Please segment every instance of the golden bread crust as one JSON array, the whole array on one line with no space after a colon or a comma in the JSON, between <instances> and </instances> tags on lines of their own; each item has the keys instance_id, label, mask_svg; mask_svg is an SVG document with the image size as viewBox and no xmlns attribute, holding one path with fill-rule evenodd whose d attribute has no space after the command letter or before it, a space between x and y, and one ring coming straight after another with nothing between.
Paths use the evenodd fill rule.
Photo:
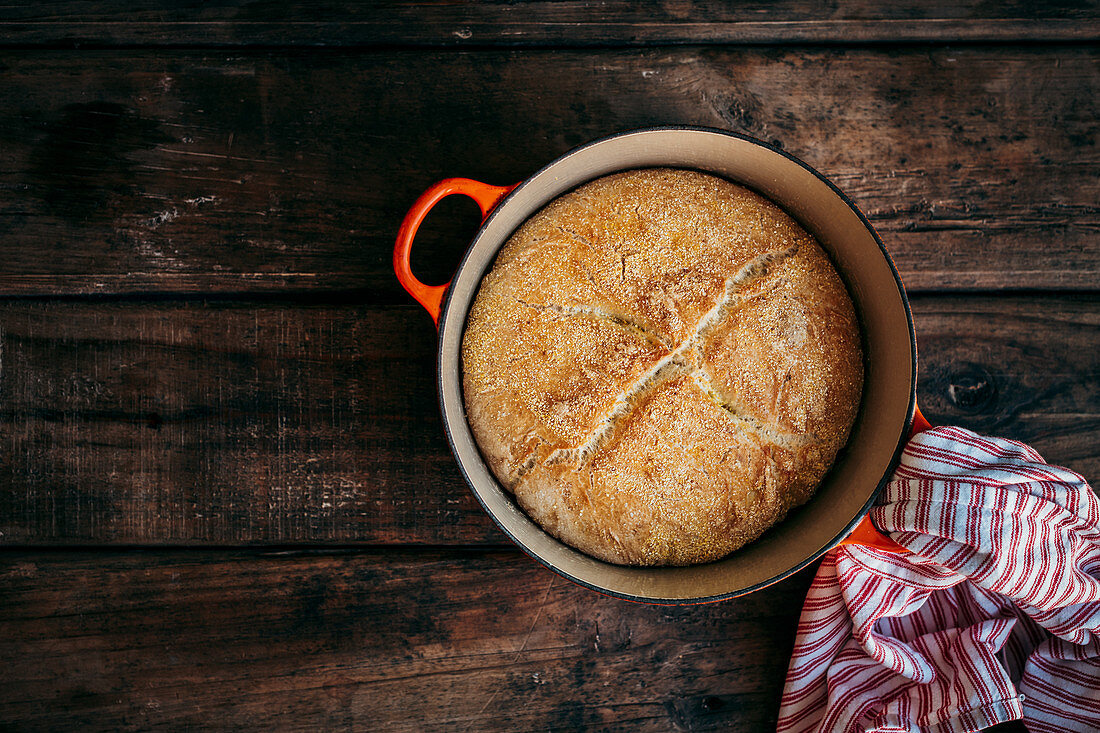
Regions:
<instances>
[{"instance_id":1,"label":"golden bread crust","mask_svg":"<svg viewBox=\"0 0 1100 733\"><path fill-rule=\"evenodd\" d=\"M464 395L470 427L492 471L531 517L560 540L608 562L642 565L685 565L715 560L750 542L810 497L845 442L858 409L862 387L862 360L858 323L844 286L817 242L778 207L749 190L714 176L687 170L646 169L603 177L555 200L525 223L502 249L470 309L462 346Z\"/></svg>"}]
</instances>

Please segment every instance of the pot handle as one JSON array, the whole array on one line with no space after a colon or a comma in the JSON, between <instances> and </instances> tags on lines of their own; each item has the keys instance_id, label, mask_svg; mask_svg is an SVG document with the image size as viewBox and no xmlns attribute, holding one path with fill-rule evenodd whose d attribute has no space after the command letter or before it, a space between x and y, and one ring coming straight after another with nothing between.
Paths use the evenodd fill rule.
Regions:
<instances>
[{"instance_id":1,"label":"pot handle","mask_svg":"<svg viewBox=\"0 0 1100 733\"><path fill-rule=\"evenodd\" d=\"M854 545L870 547L894 554L910 554L909 550L891 539L876 528L867 514L847 537L841 541L838 545ZM914 413L913 420L908 438L911 439L918 434L930 429L932 426L922 414L918 406L914 405Z\"/></svg>"},{"instance_id":2,"label":"pot handle","mask_svg":"<svg viewBox=\"0 0 1100 733\"><path fill-rule=\"evenodd\" d=\"M427 310L438 328L442 299L451 281L442 285L432 286L424 284L413 275L410 265L410 256L412 244L419 227L433 206L447 196L458 194L466 195L477 203L482 213L483 223L495 206L518 185L496 186L465 178L448 178L435 183L420 196L408 211L400 227L394 248L393 265L398 280L404 289Z\"/></svg>"}]
</instances>

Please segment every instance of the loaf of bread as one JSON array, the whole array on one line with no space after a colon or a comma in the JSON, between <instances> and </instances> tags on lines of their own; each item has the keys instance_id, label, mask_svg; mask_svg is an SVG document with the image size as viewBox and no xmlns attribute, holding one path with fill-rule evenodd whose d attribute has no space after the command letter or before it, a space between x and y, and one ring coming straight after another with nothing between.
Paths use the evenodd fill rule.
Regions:
<instances>
[{"instance_id":1,"label":"loaf of bread","mask_svg":"<svg viewBox=\"0 0 1100 733\"><path fill-rule=\"evenodd\" d=\"M747 189L711 175L685 170L645 168L597 179L553 201L518 229L498 254L469 311L462 346L463 382L467 418L487 464L528 515L561 541L604 561L636 565L685 565L717 560L751 541L812 495L845 442L859 407L863 370L858 322L843 284L819 244L775 204Z\"/></svg>"}]
</instances>

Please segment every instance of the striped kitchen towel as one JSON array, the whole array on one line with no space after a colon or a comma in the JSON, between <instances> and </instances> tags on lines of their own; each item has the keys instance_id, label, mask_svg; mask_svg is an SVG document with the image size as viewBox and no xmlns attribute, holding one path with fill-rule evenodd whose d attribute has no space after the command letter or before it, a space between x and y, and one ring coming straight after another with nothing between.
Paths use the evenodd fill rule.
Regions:
<instances>
[{"instance_id":1,"label":"striped kitchen towel","mask_svg":"<svg viewBox=\"0 0 1100 733\"><path fill-rule=\"evenodd\" d=\"M777 724L780 732L972 731L1021 717L1032 733L1100 730L1100 502L1081 475L1046 464L1035 451L1016 441L984 437L962 428L934 428L913 438L871 516L875 524L912 554L893 554L860 546L842 546L825 556L805 601Z\"/></svg>"}]
</instances>

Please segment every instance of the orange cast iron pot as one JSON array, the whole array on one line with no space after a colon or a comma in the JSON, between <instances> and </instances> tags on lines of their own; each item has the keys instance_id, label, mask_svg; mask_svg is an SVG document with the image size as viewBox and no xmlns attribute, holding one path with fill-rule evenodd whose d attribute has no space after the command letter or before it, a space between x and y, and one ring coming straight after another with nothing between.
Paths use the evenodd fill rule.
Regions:
<instances>
[{"instance_id":1,"label":"orange cast iron pot","mask_svg":"<svg viewBox=\"0 0 1100 733\"><path fill-rule=\"evenodd\" d=\"M838 544L855 543L900 553L906 551L874 528L866 514L888 479L909 436L929 427L915 404L916 348L911 313L900 278L876 232L855 206L828 179L786 152L745 136L707 128L667 127L632 131L597 140L563 155L518 185L494 186L463 178L446 179L430 187L414 204L403 221L394 250L394 268L404 288L429 311L438 326L438 388L444 425L453 453L476 498L505 533L532 557L566 578L606 594L648 603L689 604L730 598L767 586L801 569ZM777 203L814 235L833 260L852 297L862 329L866 380L860 410L846 447L812 499L758 539L722 560L698 566L649 568L621 566L599 561L558 541L532 521L497 482L479 452L466 419L462 395L460 346L468 310L498 251L523 222L555 198L591 180L620 171L651 167L687 168L707 172L752 188ZM418 281L410 271L410 251L417 229L436 202L455 193L474 198L483 213L483 221L450 283L430 287Z\"/></svg>"}]
</instances>

